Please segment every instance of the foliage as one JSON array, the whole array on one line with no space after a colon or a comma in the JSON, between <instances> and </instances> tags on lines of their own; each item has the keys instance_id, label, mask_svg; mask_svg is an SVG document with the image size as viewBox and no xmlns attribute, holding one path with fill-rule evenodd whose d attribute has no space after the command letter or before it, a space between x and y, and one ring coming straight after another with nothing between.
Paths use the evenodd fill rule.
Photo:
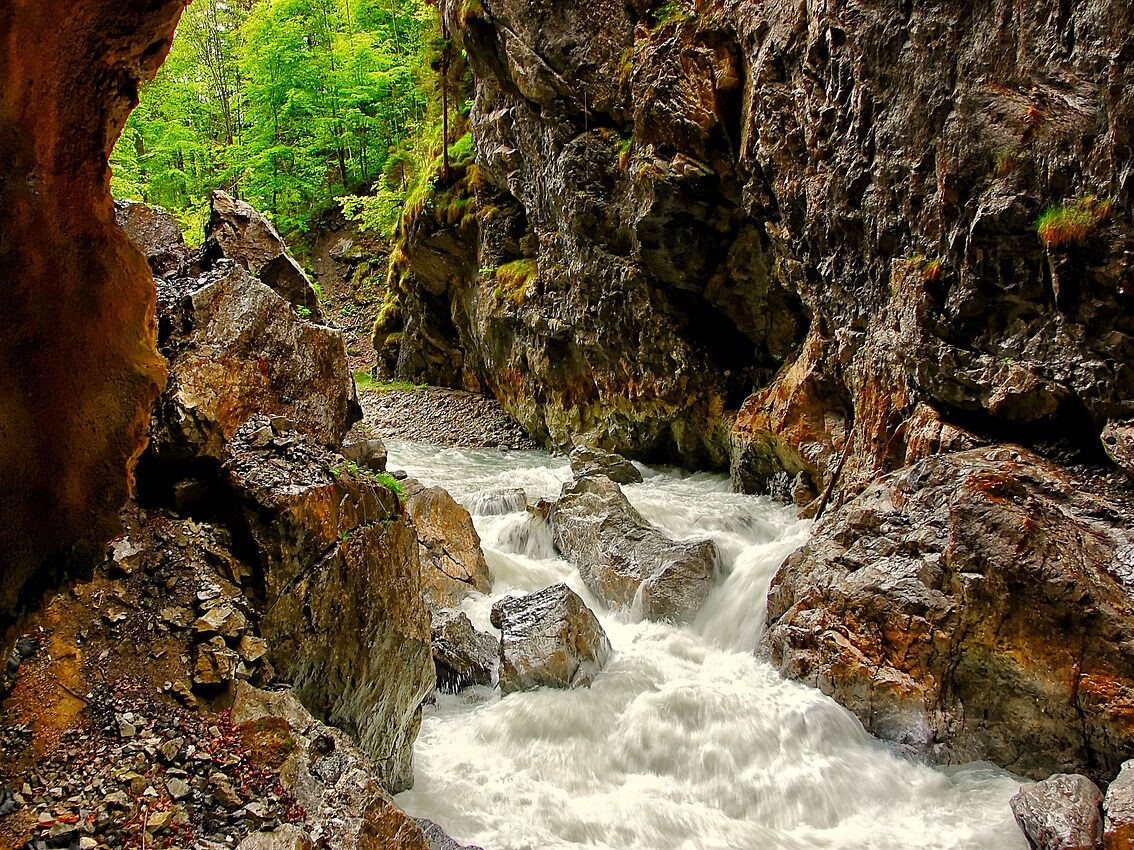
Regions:
<instances>
[{"instance_id":1,"label":"foliage","mask_svg":"<svg viewBox=\"0 0 1134 850\"><path fill-rule=\"evenodd\" d=\"M1080 243L1093 233L1098 224L1107 218L1112 210L1113 202L1109 199L1101 199L1094 195L1087 195L1068 204L1050 207L1041 214L1036 225L1037 232L1046 246L1050 248L1068 244Z\"/></svg>"},{"instance_id":2,"label":"foliage","mask_svg":"<svg viewBox=\"0 0 1134 850\"><path fill-rule=\"evenodd\" d=\"M681 0L668 0L650 13L655 25L660 27L672 23L682 23L692 20L695 16Z\"/></svg>"},{"instance_id":3,"label":"foliage","mask_svg":"<svg viewBox=\"0 0 1134 850\"><path fill-rule=\"evenodd\" d=\"M156 79L143 88L140 102L111 158L114 194L164 206L186 224L198 224L212 190L223 188L269 213L285 234L306 230L314 216L342 195L363 195L375 187L374 208L365 211L376 228L388 231L397 212L395 196L405 189L397 155L434 121L429 104L438 83L430 66L437 49L439 25L435 7L421 0L198 0L187 8L168 59Z\"/></svg>"}]
</instances>

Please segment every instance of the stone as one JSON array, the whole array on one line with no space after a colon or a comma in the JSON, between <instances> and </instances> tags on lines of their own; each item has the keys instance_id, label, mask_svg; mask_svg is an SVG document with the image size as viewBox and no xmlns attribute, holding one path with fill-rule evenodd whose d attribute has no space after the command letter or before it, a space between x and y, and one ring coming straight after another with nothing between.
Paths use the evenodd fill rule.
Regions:
<instances>
[{"instance_id":1,"label":"stone","mask_svg":"<svg viewBox=\"0 0 1134 850\"><path fill-rule=\"evenodd\" d=\"M1068 473L1022 448L994 447L928 457L883 479L823 519L808 542L784 562L770 586L763 648L783 675L816 686L854 712L873 734L921 757L948 764L988 760L1021 775L1041 779L1055 772L1080 772L1102 783L1134 749L1134 727L1126 707L1134 696L1134 542L1122 506L1082 491Z\"/></svg>"},{"instance_id":2,"label":"stone","mask_svg":"<svg viewBox=\"0 0 1134 850\"><path fill-rule=\"evenodd\" d=\"M423 601L417 539L391 490L367 475L353 473L338 456L299 434L285 444L256 450L248 442L262 426L261 417L254 417L236 434L230 447L229 482L257 553L264 596L260 632L268 647L268 661L313 715L344 730L375 758L379 780L393 794L412 783L412 746L419 726L421 704L435 687L428 612Z\"/></svg>"},{"instance_id":3,"label":"stone","mask_svg":"<svg viewBox=\"0 0 1134 850\"><path fill-rule=\"evenodd\" d=\"M119 200L114 203L116 222L135 246L139 248L146 257L155 277L167 277L175 275L189 258L189 250L185 242L181 229L176 220L170 213L161 208L130 200Z\"/></svg>"},{"instance_id":4,"label":"stone","mask_svg":"<svg viewBox=\"0 0 1134 850\"><path fill-rule=\"evenodd\" d=\"M262 281L298 310L305 311L307 316L317 322L323 321L318 299L310 281L300 265L292 258L286 244L268 219L248 203L234 199L223 191L214 191L210 199L210 219L206 228L204 259L215 263L219 259L231 260Z\"/></svg>"},{"instance_id":5,"label":"stone","mask_svg":"<svg viewBox=\"0 0 1134 850\"><path fill-rule=\"evenodd\" d=\"M1102 818L1100 806L1104 798L1097 786L1083 775L1056 774L1041 782L1022 788L1010 801L1011 810L1032 847L1036 850L1096 850L1101 847L1102 831Z\"/></svg>"},{"instance_id":6,"label":"stone","mask_svg":"<svg viewBox=\"0 0 1134 850\"><path fill-rule=\"evenodd\" d=\"M193 630L198 633L208 635L218 634L223 637L233 639L243 634L249 627L248 620L242 612L230 603L222 603L205 612L193 625Z\"/></svg>"},{"instance_id":7,"label":"stone","mask_svg":"<svg viewBox=\"0 0 1134 850\"><path fill-rule=\"evenodd\" d=\"M417 530L422 574L423 593L427 604L433 610L453 607L463 598L474 592L487 593L491 590L491 579L478 534L468 511L455 501L448 492L439 487L427 487L415 492L407 490L406 510Z\"/></svg>"},{"instance_id":8,"label":"stone","mask_svg":"<svg viewBox=\"0 0 1134 850\"><path fill-rule=\"evenodd\" d=\"M484 850L478 846L462 844L456 841L450 836L436 823L428 819L419 817L414 819L422 830L430 850Z\"/></svg>"},{"instance_id":9,"label":"stone","mask_svg":"<svg viewBox=\"0 0 1134 850\"><path fill-rule=\"evenodd\" d=\"M1134 420L1124 422L1112 421L1107 423L1101 435L1103 447L1111 461L1129 476L1134 477Z\"/></svg>"},{"instance_id":10,"label":"stone","mask_svg":"<svg viewBox=\"0 0 1134 850\"><path fill-rule=\"evenodd\" d=\"M368 426L360 423L355 425L347 435L340 450L344 458L368 469L378 472L386 472L387 452L384 442L370 432Z\"/></svg>"},{"instance_id":11,"label":"stone","mask_svg":"<svg viewBox=\"0 0 1134 850\"><path fill-rule=\"evenodd\" d=\"M208 687L222 685L234 680L239 662L239 656L227 647L223 638L216 636L198 645L194 649L195 661L193 678L194 684Z\"/></svg>"},{"instance_id":12,"label":"stone","mask_svg":"<svg viewBox=\"0 0 1134 850\"><path fill-rule=\"evenodd\" d=\"M1104 812L1103 843L1104 850L1134 850L1134 761L1128 760L1122 764L1119 774L1107 787L1103 808Z\"/></svg>"},{"instance_id":13,"label":"stone","mask_svg":"<svg viewBox=\"0 0 1134 850\"><path fill-rule=\"evenodd\" d=\"M315 846L309 834L297 826L289 824L283 824L268 832L256 832L248 836L238 846L238 850L314 850Z\"/></svg>"},{"instance_id":14,"label":"stone","mask_svg":"<svg viewBox=\"0 0 1134 850\"><path fill-rule=\"evenodd\" d=\"M159 462L169 463L202 458L225 461L227 445L239 427L254 415L285 416L305 433L327 447L337 448L360 413L341 331L306 321L268 286L239 267L221 265L197 280L162 285L162 322L172 328L161 348L168 357L172 377L155 411L151 453ZM264 445L276 436L267 422ZM184 284L189 294L180 294Z\"/></svg>"},{"instance_id":15,"label":"stone","mask_svg":"<svg viewBox=\"0 0 1134 850\"><path fill-rule=\"evenodd\" d=\"M604 475L618 484L631 484L642 483L643 479L639 470L628 460L618 455L594 447L578 446L571 451L569 458L572 473L577 478L597 474Z\"/></svg>"},{"instance_id":16,"label":"stone","mask_svg":"<svg viewBox=\"0 0 1134 850\"><path fill-rule=\"evenodd\" d=\"M491 623L502 632L500 647L500 689L505 694L541 687L567 688L590 685L612 655L611 645L597 618L580 597L563 584L557 584L537 592L519 597L506 597L492 605Z\"/></svg>"},{"instance_id":17,"label":"stone","mask_svg":"<svg viewBox=\"0 0 1134 850\"><path fill-rule=\"evenodd\" d=\"M176 800L180 800L188 796L191 790L189 784L182 779L178 778L172 778L166 784L166 789L172 799Z\"/></svg>"},{"instance_id":18,"label":"stone","mask_svg":"<svg viewBox=\"0 0 1134 850\"><path fill-rule=\"evenodd\" d=\"M549 519L556 546L564 557L576 565L588 589L606 603L649 619L683 621L693 616L711 591L720 571L720 556L715 544L708 540L675 541L649 523L634 509L616 484L607 477L595 473L564 485L559 499L550 510Z\"/></svg>"},{"instance_id":19,"label":"stone","mask_svg":"<svg viewBox=\"0 0 1134 850\"><path fill-rule=\"evenodd\" d=\"M432 629L432 648L438 688L447 693L455 693L465 687L473 685L491 686L497 664L498 641L490 635L476 630L465 613L441 611L434 614Z\"/></svg>"}]
</instances>

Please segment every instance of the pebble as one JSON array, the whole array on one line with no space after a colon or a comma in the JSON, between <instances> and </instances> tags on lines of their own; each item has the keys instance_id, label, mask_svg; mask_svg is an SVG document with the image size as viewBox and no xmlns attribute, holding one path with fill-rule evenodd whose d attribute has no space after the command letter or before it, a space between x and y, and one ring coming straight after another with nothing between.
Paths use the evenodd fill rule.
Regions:
<instances>
[{"instance_id":1,"label":"pebble","mask_svg":"<svg viewBox=\"0 0 1134 850\"><path fill-rule=\"evenodd\" d=\"M539 447L494 399L472 393L444 388L426 387L417 389L373 391L359 394L366 421L384 439L402 439L449 447L518 449L531 449Z\"/></svg>"}]
</instances>

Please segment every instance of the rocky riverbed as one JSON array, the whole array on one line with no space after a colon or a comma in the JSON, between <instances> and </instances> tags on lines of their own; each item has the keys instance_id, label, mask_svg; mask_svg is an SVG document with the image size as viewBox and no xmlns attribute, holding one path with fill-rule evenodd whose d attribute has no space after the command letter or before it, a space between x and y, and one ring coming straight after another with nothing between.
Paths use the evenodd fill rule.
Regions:
<instances>
[{"instance_id":1,"label":"rocky riverbed","mask_svg":"<svg viewBox=\"0 0 1134 850\"><path fill-rule=\"evenodd\" d=\"M528 449L537 447L513 418L493 398L457 390L433 387L407 387L403 388L384 388L359 394L366 422L386 439L408 440L446 447Z\"/></svg>"}]
</instances>

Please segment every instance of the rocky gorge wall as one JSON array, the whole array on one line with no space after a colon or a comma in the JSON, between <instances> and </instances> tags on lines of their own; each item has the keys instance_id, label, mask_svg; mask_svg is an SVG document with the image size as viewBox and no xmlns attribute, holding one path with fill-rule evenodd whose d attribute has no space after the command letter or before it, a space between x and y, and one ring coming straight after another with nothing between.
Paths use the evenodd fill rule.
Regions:
<instances>
[{"instance_id":1,"label":"rocky gorge wall","mask_svg":"<svg viewBox=\"0 0 1134 850\"><path fill-rule=\"evenodd\" d=\"M117 513L127 497L132 467L144 443L149 410L164 381L164 368L155 348L153 285L145 260L115 225L109 189L108 155L136 99L139 82L153 76L164 57L183 6L182 0L69 3L15 0L0 7L0 265L5 271L6 317L0 332L0 495L0 552L6 576L0 587L0 625L6 625L21 595L36 596L47 588L41 571L101 548L117 526Z\"/></svg>"},{"instance_id":2,"label":"rocky gorge wall","mask_svg":"<svg viewBox=\"0 0 1134 850\"><path fill-rule=\"evenodd\" d=\"M639 457L730 467L739 486L760 491L781 473L805 473L812 492L823 489L846 452L841 483L854 488L955 440L947 422L992 438L1038 443L1057 437L1099 457L1101 430L1133 415L1129 121L1134 113L1129 5L1110 2L1019 9L1014 3L841 3L555 4L497 1L445 4L450 26L465 46L477 83L471 123L476 145L475 179L456 187L475 206L475 218L423 217L407 235L409 312L399 376L487 388L548 444L564 447L583 434ZM1035 224L1048 207L1080 220L1080 229L1040 238Z\"/></svg>"}]
</instances>

